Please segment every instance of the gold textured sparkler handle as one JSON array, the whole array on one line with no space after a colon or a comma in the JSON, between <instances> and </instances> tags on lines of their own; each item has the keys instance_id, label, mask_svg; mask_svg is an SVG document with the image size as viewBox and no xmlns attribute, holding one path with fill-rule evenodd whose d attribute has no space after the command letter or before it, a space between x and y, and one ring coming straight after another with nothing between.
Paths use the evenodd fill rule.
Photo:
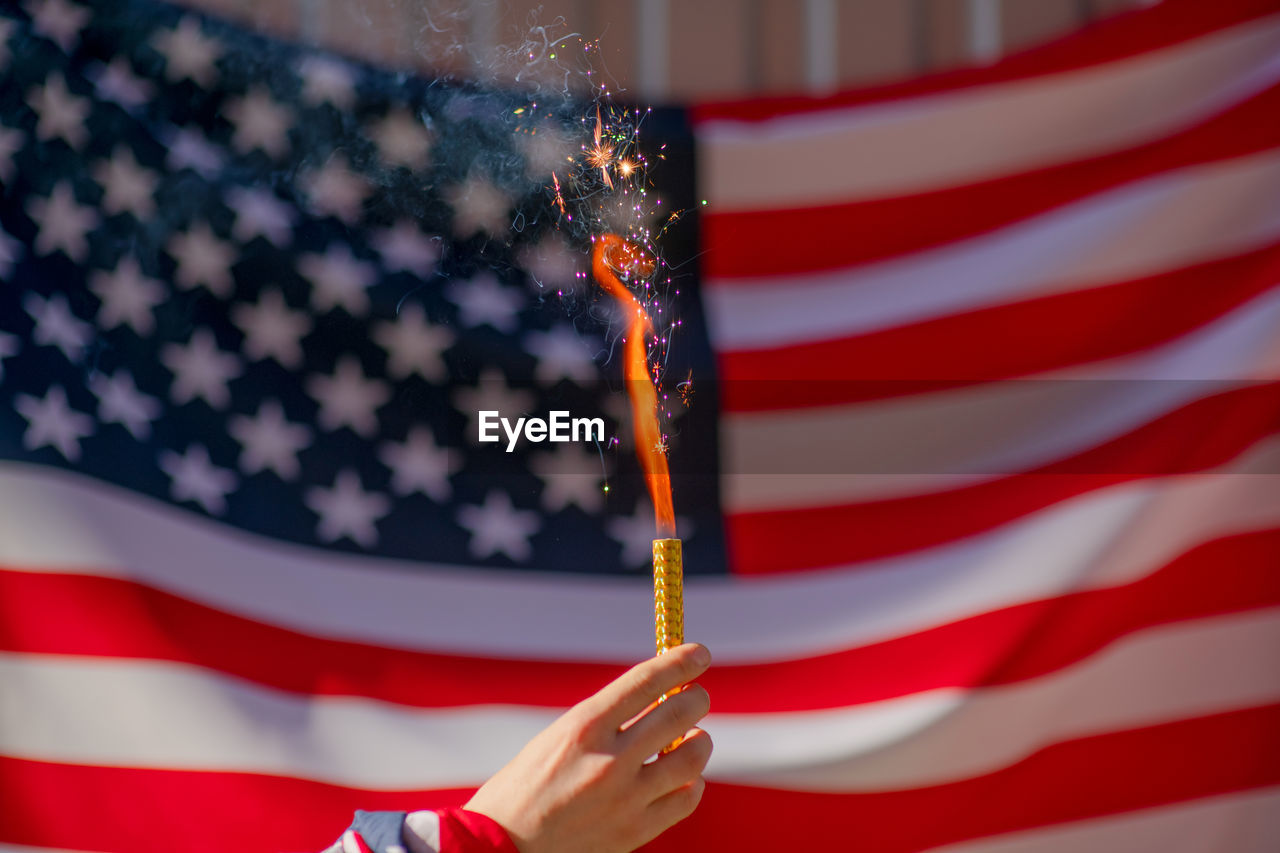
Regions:
<instances>
[{"instance_id":1,"label":"gold textured sparkler handle","mask_svg":"<svg viewBox=\"0 0 1280 853\"><path fill-rule=\"evenodd\" d=\"M659 656L684 642L682 541L676 538L653 539L652 547L654 588L656 652ZM669 753L679 745L682 739L677 739L663 749L662 754ZM683 688L676 688L660 697L660 702L679 692Z\"/></svg>"},{"instance_id":2,"label":"gold textured sparkler handle","mask_svg":"<svg viewBox=\"0 0 1280 853\"><path fill-rule=\"evenodd\" d=\"M682 543L678 538L653 539L652 548L655 614L656 654L662 654L684 642Z\"/></svg>"}]
</instances>

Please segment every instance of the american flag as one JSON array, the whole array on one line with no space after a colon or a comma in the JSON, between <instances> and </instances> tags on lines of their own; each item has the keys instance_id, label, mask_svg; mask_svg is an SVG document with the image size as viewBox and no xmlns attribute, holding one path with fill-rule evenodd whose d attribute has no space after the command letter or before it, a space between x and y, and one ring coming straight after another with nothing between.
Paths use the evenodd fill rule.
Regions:
<instances>
[{"instance_id":1,"label":"american flag","mask_svg":"<svg viewBox=\"0 0 1280 853\"><path fill-rule=\"evenodd\" d=\"M820 99L773 99L654 112L643 129L659 196L686 215L663 239L678 327L667 382L693 376L694 400L670 425L677 513L688 556L687 633L713 649L710 784L698 813L650 845L652 850L1266 851L1280 841L1280 9L1273 0L1166 1L992 66ZM533 124L528 99L467 84L398 76L145 0L34 0L0 9L0 839L1 850L319 850L356 810L454 806L563 709L651 650L651 603L644 563L654 528L625 447L522 445L514 455L474 441L476 411L598 413L624 441L614 317L584 278L585 248L562 228L545 188L583 107L567 104Z\"/></svg>"}]
</instances>

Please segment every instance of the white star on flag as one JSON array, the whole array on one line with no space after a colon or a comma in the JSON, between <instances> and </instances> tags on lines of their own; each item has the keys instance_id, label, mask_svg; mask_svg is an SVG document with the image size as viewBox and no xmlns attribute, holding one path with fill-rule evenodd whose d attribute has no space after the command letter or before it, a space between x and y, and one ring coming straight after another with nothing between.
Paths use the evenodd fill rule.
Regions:
<instances>
[{"instance_id":1,"label":"white star on flag","mask_svg":"<svg viewBox=\"0 0 1280 853\"><path fill-rule=\"evenodd\" d=\"M461 325L472 327L487 323L498 331L509 333L515 331L519 322L518 314L526 305L526 296L520 290L502 285L493 274L482 271L469 280L453 280L445 287L444 296L458 306Z\"/></svg>"},{"instance_id":2,"label":"white star on flag","mask_svg":"<svg viewBox=\"0 0 1280 853\"><path fill-rule=\"evenodd\" d=\"M221 49L216 40L204 36L195 15L184 15L176 28L162 32L154 37L152 46L166 58L164 73L167 80L175 83L187 78L204 88L210 88L216 75L215 63L221 57Z\"/></svg>"},{"instance_id":3,"label":"white star on flag","mask_svg":"<svg viewBox=\"0 0 1280 853\"><path fill-rule=\"evenodd\" d=\"M583 253L572 250L566 241L559 235L553 234L544 237L535 244L522 249L519 254L519 262L521 266L539 288L574 293L584 289L587 284L586 269Z\"/></svg>"},{"instance_id":4,"label":"white star on flag","mask_svg":"<svg viewBox=\"0 0 1280 853\"><path fill-rule=\"evenodd\" d=\"M77 263L83 262L87 257L89 249L87 236L101 221L94 208L78 204L69 183L63 182L56 185L47 199L34 195L28 198L27 207L28 216L40 227L35 242L36 251L42 255L47 255L60 250Z\"/></svg>"},{"instance_id":5,"label":"white star on flag","mask_svg":"<svg viewBox=\"0 0 1280 853\"><path fill-rule=\"evenodd\" d=\"M511 228L511 217L512 199L489 179L479 175L471 175L460 185L455 185L444 193L453 211L453 227L455 235L464 239L481 232L491 236L504 234Z\"/></svg>"},{"instance_id":6,"label":"white star on flag","mask_svg":"<svg viewBox=\"0 0 1280 853\"><path fill-rule=\"evenodd\" d=\"M160 361L175 375L170 391L170 398L178 406L198 398L202 399L215 409L224 409L230 404L231 396L227 383L241 375L243 368L234 354L220 350L211 331L200 327L192 335L186 347L173 343L162 347Z\"/></svg>"},{"instance_id":7,"label":"white star on flag","mask_svg":"<svg viewBox=\"0 0 1280 853\"><path fill-rule=\"evenodd\" d=\"M261 236L278 248L285 248L291 243L298 216L296 209L275 196L268 189L254 189L238 186L226 190L226 204L235 214L235 223L231 234L242 243L247 243L256 237Z\"/></svg>"},{"instance_id":8,"label":"white star on flag","mask_svg":"<svg viewBox=\"0 0 1280 853\"><path fill-rule=\"evenodd\" d=\"M524 348L539 359L535 368L535 377L539 382L554 383L565 378L581 383L601 379L601 373L594 360L586 337L581 335L565 324L561 323L546 331L533 331L524 337Z\"/></svg>"},{"instance_id":9,"label":"white star on flag","mask_svg":"<svg viewBox=\"0 0 1280 853\"><path fill-rule=\"evenodd\" d=\"M32 28L58 45L64 53L70 54L79 40L81 32L90 19L90 11L77 4L70 3L65 0L28 0L27 7L32 19Z\"/></svg>"},{"instance_id":10,"label":"white star on flag","mask_svg":"<svg viewBox=\"0 0 1280 853\"><path fill-rule=\"evenodd\" d=\"M167 164L173 170L189 168L205 179L213 179L223 169L224 161L221 151L197 130L183 127L171 129L160 134L168 149Z\"/></svg>"},{"instance_id":11,"label":"white star on flag","mask_svg":"<svg viewBox=\"0 0 1280 853\"><path fill-rule=\"evenodd\" d=\"M428 381L441 382L447 378L448 372L441 354L455 342L455 334L446 327L428 322L422 305L410 302L403 305L395 321L376 324L372 338L389 353L387 371L392 378L405 378L416 372Z\"/></svg>"},{"instance_id":12,"label":"white star on flag","mask_svg":"<svg viewBox=\"0 0 1280 853\"><path fill-rule=\"evenodd\" d=\"M542 481L544 486L540 499L543 508L549 513L557 512L573 504L591 514L600 513L604 507L604 495L602 484L606 471L601 454L588 446L565 444L552 451L535 454L530 460L529 467Z\"/></svg>"},{"instance_id":13,"label":"white star on flag","mask_svg":"<svg viewBox=\"0 0 1280 853\"><path fill-rule=\"evenodd\" d=\"M191 444L182 456L171 450L162 450L158 458L159 468L171 478L170 494L173 500L178 503L189 501L199 504L208 514L218 516L225 514L227 496L236 489L239 480L232 471L214 466L205 447L200 444Z\"/></svg>"},{"instance_id":14,"label":"white star on flag","mask_svg":"<svg viewBox=\"0 0 1280 853\"><path fill-rule=\"evenodd\" d=\"M347 354L339 361L332 375L313 375L307 380L306 390L316 400L320 407L317 417L318 422L325 430L334 431L346 426L362 437L369 438L376 434L378 427L377 410L391 399L391 391L387 384L367 377L356 356Z\"/></svg>"},{"instance_id":15,"label":"white star on flag","mask_svg":"<svg viewBox=\"0 0 1280 853\"><path fill-rule=\"evenodd\" d=\"M465 435L473 443L479 443L479 423L478 412L483 411L496 411L513 422L516 418L530 413L535 403L535 395L528 390L511 388L498 368L487 368L480 374L476 388L461 386L454 389L452 396L454 407L468 418L469 424ZM500 425L497 429L501 442L507 441Z\"/></svg>"},{"instance_id":16,"label":"white star on flag","mask_svg":"<svg viewBox=\"0 0 1280 853\"><path fill-rule=\"evenodd\" d=\"M23 299L23 308L36 324L31 337L37 345L52 345L58 347L70 363L78 363L93 337L94 330L92 325L75 317L64 294L56 293L46 299L38 294L28 292Z\"/></svg>"},{"instance_id":17,"label":"white star on flag","mask_svg":"<svg viewBox=\"0 0 1280 853\"><path fill-rule=\"evenodd\" d=\"M519 137L519 144L525 159L525 174L532 181L551 183L551 174L558 170L564 170L573 160L573 144L571 138L560 130L549 124L545 124L532 132Z\"/></svg>"},{"instance_id":18,"label":"white star on flag","mask_svg":"<svg viewBox=\"0 0 1280 853\"><path fill-rule=\"evenodd\" d=\"M368 242L380 253L383 267L389 271L407 271L425 279L434 272L441 253L441 239L437 236L429 236L423 233L413 221L401 219L394 227L375 233Z\"/></svg>"},{"instance_id":19,"label":"white star on flag","mask_svg":"<svg viewBox=\"0 0 1280 853\"><path fill-rule=\"evenodd\" d=\"M93 434L95 421L89 416L71 409L63 386L55 385L50 387L42 399L26 394L16 394L14 408L29 423L22 440L26 450L34 450L46 446L54 447L67 461L77 461L81 454L80 441Z\"/></svg>"},{"instance_id":20,"label":"white star on flag","mask_svg":"<svg viewBox=\"0 0 1280 853\"><path fill-rule=\"evenodd\" d=\"M448 478L461 467L453 451L437 446L430 430L424 427L413 427L404 443L384 443L379 450L379 459L392 472L391 489L397 494L406 496L415 492L420 492L440 504L448 499L452 491Z\"/></svg>"},{"instance_id":21,"label":"white star on flag","mask_svg":"<svg viewBox=\"0 0 1280 853\"><path fill-rule=\"evenodd\" d=\"M61 137L72 149L80 149L88 139L88 132L85 122L91 110L90 100L73 95L68 89L64 77L58 73L50 73L43 86L37 86L28 91L26 100L39 117L36 127L36 135L42 142Z\"/></svg>"},{"instance_id":22,"label":"white star on flag","mask_svg":"<svg viewBox=\"0 0 1280 853\"><path fill-rule=\"evenodd\" d=\"M129 325L138 336L145 337L154 330L155 322L153 310L165 300L165 287L158 282L144 276L137 261L133 256L126 254L121 257L112 272L96 271L90 275L89 286L102 302L97 315L97 322L102 329L109 330L123 324Z\"/></svg>"},{"instance_id":23,"label":"white star on flag","mask_svg":"<svg viewBox=\"0 0 1280 853\"><path fill-rule=\"evenodd\" d=\"M657 536L655 516L652 505L647 499L641 499L637 504L636 512L629 516L620 516L609 519L606 524L610 536L622 545L621 561L627 566L641 566L649 564L652 557L652 540ZM682 538L689 539L692 535L692 523L682 516L677 519L677 528Z\"/></svg>"},{"instance_id":24,"label":"white star on flag","mask_svg":"<svg viewBox=\"0 0 1280 853\"><path fill-rule=\"evenodd\" d=\"M340 154L332 156L324 167L301 178L299 182L305 189L310 206L320 215L330 215L349 225L355 224L360 218L364 200L372 190L366 178L350 169L346 157Z\"/></svg>"},{"instance_id":25,"label":"white star on flag","mask_svg":"<svg viewBox=\"0 0 1280 853\"><path fill-rule=\"evenodd\" d=\"M515 509L506 493L490 491L483 505L462 505L457 512L458 524L470 532L469 550L475 558L484 558L501 553L518 562L527 560L532 554L532 546L529 540L541 527L537 512Z\"/></svg>"},{"instance_id":26,"label":"white star on flag","mask_svg":"<svg viewBox=\"0 0 1280 853\"><path fill-rule=\"evenodd\" d=\"M610 536L622 545L622 564L629 566L646 566L653 557L653 540L658 534L653 514L653 504L645 500L637 501L635 514L614 517L604 522Z\"/></svg>"},{"instance_id":27,"label":"white star on flag","mask_svg":"<svg viewBox=\"0 0 1280 853\"><path fill-rule=\"evenodd\" d=\"M94 179L104 188L104 196L101 205L109 215L128 211L140 222L149 218L155 213L154 193L159 184L158 176L139 165L130 149L123 143L116 147L110 160L101 160L96 163L93 172Z\"/></svg>"},{"instance_id":28,"label":"white star on flag","mask_svg":"<svg viewBox=\"0 0 1280 853\"><path fill-rule=\"evenodd\" d=\"M232 246L218 239L206 222L194 223L187 231L176 233L166 248L178 264L173 278L181 288L189 290L203 285L214 295L225 298L231 296L234 288L231 268L237 257Z\"/></svg>"},{"instance_id":29,"label":"white star on flag","mask_svg":"<svg viewBox=\"0 0 1280 853\"><path fill-rule=\"evenodd\" d=\"M117 56L106 66L96 63L90 66L87 75L94 84L96 94L100 100L117 104L128 112L133 112L154 98L154 87L152 83L134 74L127 60L122 56Z\"/></svg>"},{"instance_id":30,"label":"white star on flag","mask_svg":"<svg viewBox=\"0 0 1280 853\"><path fill-rule=\"evenodd\" d=\"M312 306L318 312L324 312L340 306L353 316L365 315L369 308L367 289L377 281L377 272L371 264L357 260L348 245L335 243L329 246L324 255L310 254L301 256L297 263L298 272L312 284Z\"/></svg>"},{"instance_id":31,"label":"white star on flag","mask_svg":"<svg viewBox=\"0 0 1280 853\"><path fill-rule=\"evenodd\" d=\"M241 348L252 361L273 358L283 367L295 369L302 365L304 356L301 341L311 330L312 324L307 314L289 309L280 290L273 289L262 292L256 304L238 303L231 308L231 318L246 337Z\"/></svg>"},{"instance_id":32,"label":"white star on flag","mask_svg":"<svg viewBox=\"0 0 1280 853\"><path fill-rule=\"evenodd\" d=\"M239 415L230 418L228 431L243 446L238 465L244 474L249 475L269 469L286 482L299 476L301 466L297 454L311 444L311 430L304 425L286 421L281 403L275 399L268 399L262 403L254 417Z\"/></svg>"},{"instance_id":33,"label":"white star on flag","mask_svg":"<svg viewBox=\"0 0 1280 853\"><path fill-rule=\"evenodd\" d=\"M392 110L385 118L367 128L366 135L374 141L383 160L394 165L402 165L414 170L422 169L427 166L432 135L420 120L404 109Z\"/></svg>"},{"instance_id":34,"label":"white star on flag","mask_svg":"<svg viewBox=\"0 0 1280 853\"><path fill-rule=\"evenodd\" d=\"M308 490L305 497L305 504L320 517L316 534L322 541L331 542L346 537L362 547L371 548L379 541L375 523L391 510L391 502L385 495L364 491L359 475L354 469L344 469L337 474L333 487L328 489L314 487Z\"/></svg>"},{"instance_id":35,"label":"white star on flag","mask_svg":"<svg viewBox=\"0 0 1280 853\"><path fill-rule=\"evenodd\" d=\"M151 436L151 425L161 414L162 406L158 400L139 391L130 372L123 368L110 376L99 372L92 376L88 384L90 391L99 399L98 420L104 423L118 423L124 426L137 441L146 441Z\"/></svg>"},{"instance_id":36,"label":"white star on flag","mask_svg":"<svg viewBox=\"0 0 1280 853\"><path fill-rule=\"evenodd\" d=\"M245 154L260 148L273 158L280 158L289 152L288 130L297 122L293 113L278 102L262 87L254 87L246 96L231 99L222 111L235 127L231 143L238 152Z\"/></svg>"},{"instance_id":37,"label":"white star on flag","mask_svg":"<svg viewBox=\"0 0 1280 853\"><path fill-rule=\"evenodd\" d=\"M356 73L350 65L332 58L317 56L308 56L301 62L298 71L303 80L302 99L315 107L326 101L330 103L344 113L349 112L354 103L355 97Z\"/></svg>"}]
</instances>

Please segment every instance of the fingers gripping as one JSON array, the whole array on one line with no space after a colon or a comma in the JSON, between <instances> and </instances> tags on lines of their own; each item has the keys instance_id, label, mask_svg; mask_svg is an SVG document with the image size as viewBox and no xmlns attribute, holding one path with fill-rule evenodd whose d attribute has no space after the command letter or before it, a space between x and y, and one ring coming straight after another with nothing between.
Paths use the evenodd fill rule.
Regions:
<instances>
[{"instance_id":1,"label":"fingers gripping","mask_svg":"<svg viewBox=\"0 0 1280 853\"><path fill-rule=\"evenodd\" d=\"M693 680L703 673L710 664L710 656L705 647L695 644L683 644L660 656L643 661L593 696L588 702L604 723L615 730L656 702L659 696Z\"/></svg>"},{"instance_id":2,"label":"fingers gripping","mask_svg":"<svg viewBox=\"0 0 1280 853\"><path fill-rule=\"evenodd\" d=\"M640 757L647 757L678 740L709 712L710 702L707 692L699 685L694 684L666 700L641 717L620 736L620 742L624 750Z\"/></svg>"},{"instance_id":3,"label":"fingers gripping","mask_svg":"<svg viewBox=\"0 0 1280 853\"><path fill-rule=\"evenodd\" d=\"M641 772L642 782L653 800L657 800L701 777L712 753L712 740L706 732L699 729L694 731L673 751L644 766Z\"/></svg>"}]
</instances>

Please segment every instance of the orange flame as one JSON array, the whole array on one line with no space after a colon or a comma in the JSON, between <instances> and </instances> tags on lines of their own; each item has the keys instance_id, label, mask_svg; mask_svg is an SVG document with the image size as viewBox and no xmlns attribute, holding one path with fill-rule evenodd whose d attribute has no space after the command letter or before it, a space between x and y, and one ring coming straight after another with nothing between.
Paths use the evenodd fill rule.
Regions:
<instances>
[{"instance_id":1,"label":"orange flame","mask_svg":"<svg viewBox=\"0 0 1280 853\"><path fill-rule=\"evenodd\" d=\"M599 284L630 313L624 352L624 375L632 408L636 450L654 507L659 538L675 536L675 519L665 444L659 425L657 393L650 376L645 344L646 336L653 332L651 320L640 303L619 278L647 278L655 270L656 260L639 245L612 234L605 234L596 240L592 258L592 271Z\"/></svg>"}]
</instances>

